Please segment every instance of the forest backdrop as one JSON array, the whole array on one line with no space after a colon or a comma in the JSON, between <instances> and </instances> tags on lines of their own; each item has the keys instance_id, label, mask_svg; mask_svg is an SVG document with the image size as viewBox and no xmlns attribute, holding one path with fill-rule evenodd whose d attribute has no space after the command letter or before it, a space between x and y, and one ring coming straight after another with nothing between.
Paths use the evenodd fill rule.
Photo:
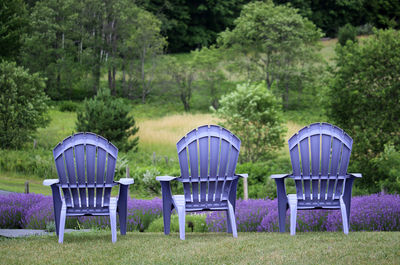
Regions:
<instances>
[{"instance_id":1,"label":"forest backdrop","mask_svg":"<svg viewBox=\"0 0 400 265\"><path fill-rule=\"evenodd\" d=\"M1 87L0 104L1 175L0 184L16 178L47 178L56 177L51 150L58 142L75 131L91 131L104 135L121 149L117 171L119 177L123 176L126 165L130 166L139 196L148 197L158 194L160 189L155 179L156 174L180 174L172 144L146 142L145 125L152 121L160 123L159 119L179 115L207 123L214 121L222 124L241 137L243 145L238 170L249 173L250 197L275 197L275 187L267 175L290 171L290 160L283 139L311 122L330 122L344 129L354 138L354 147L349 168L353 171L362 172L364 176L356 185L356 194L381 192L400 193L400 43L399 32L400 2L395 0L291 1L159 1L42 0L38 1L0 0L0 83ZM338 37L340 41L326 39Z\"/></svg>"}]
</instances>

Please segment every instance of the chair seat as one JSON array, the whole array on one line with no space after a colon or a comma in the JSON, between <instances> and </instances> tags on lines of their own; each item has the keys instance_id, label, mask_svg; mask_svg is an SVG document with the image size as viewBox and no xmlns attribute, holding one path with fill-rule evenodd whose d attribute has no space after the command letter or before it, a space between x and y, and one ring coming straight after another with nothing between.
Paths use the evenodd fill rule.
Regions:
<instances>
[{"instance_id":1,"label":"chair seat","mask_svg":"<svg viewBox=\"0 0 400 265\"><path fill-rule=\"evenodd\" d=\"M293 205L297 205L297 209L319 209L317 208L324 209L340 209L340 199L328 200L323 200L319 199L313 200L312 195L310 200L298 199L296 194L289 194L288 196L287 194L289 206Z\"/></svg>"},{"instance_id":2,"label":"chair seat","mask_svg":"<svg viewBox=\"0 0 400 265\"><path fill-rule=\"evenodd\" d=\"M207 201L208 197L208 195L206 195L206 199L205 201L193 202L185 202L185 198L184 195L176 195L172 196L174 201L177 208L185 207L185 210L189 212L190 211L199 211L216 210L214 211L222 210L226 210L228 209L228 205L227 200L219 201L220 202L210 201L212 202Z\"/></svg>"},{"instance_id":3,"label":"chair seat","mask_svg":"<svg viewBox=\"0 0 400 265\"><path fill-rule=\"evenodd\" d=\"M111 197L110 200L109 206L97 207L68 207L66 208L66 212L67 216L75 216L94 215L108 215L110 214L110 210L116 209L117 205L118 199L117 197ZM62 201L64 205L65 203L65 199L63 199ZM87 204L88 206L88 202L87 200Z\"/></svg>"}]
</instances>

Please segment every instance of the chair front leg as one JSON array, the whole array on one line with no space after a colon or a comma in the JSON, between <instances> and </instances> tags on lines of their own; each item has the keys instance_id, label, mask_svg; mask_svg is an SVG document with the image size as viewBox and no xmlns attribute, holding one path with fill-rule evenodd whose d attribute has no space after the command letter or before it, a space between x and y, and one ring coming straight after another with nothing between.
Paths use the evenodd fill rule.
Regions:
<instances>
[{"instance_id":1,"label":"chair front leg","mask_svg":"<svg viewBox=\"0 0 400 265\"><path fill-rule=\"evenodd\" d=\"M236 198L237 190L237 186L239 178L235 178L237 179L234 179L231 185L230 191L229 194L229 199L228 199L230 203L231 204L233 209L233 213L235 213ZM231 224L230 219L228 215L228 213L226 217L227 219L227 232L229 233L233 233ZM235 219L235 216L234 217Z\"/></svg>"},{"instance_id":2,"label":"chair front leg","mask_svg":"<svg viewBox=\"0 0 400 265\"><path fill-rule=\"evenodd\" d=\"M284 179L279 178L281 179L275 179L275 180L277 187L278 206L279 222L279 229L281 233L285 232L286 210L287 212L288 204L287 197L284 183Z\"/></svg>"},{"instance_id":3,"label":"chair front leg","mask_svg":"<svg viewBox=\"0 0 400 265\"><path fill-rule=\"evenodd\" d=\"M60 225L60 220L62 205L62 201L60 192L60 188L55 184L54 184L52 185L51 185L53 201L54 213L54 217L56 228L56 234L59 235Z\"/></svg>"},{"instance_id":4,"label":"chair front leg","mask_svg":"<svg viewBox=\"0 0 400 265\"><path fill-rule=\"evenodd\" d=\"M119 193L117 211L118 211L120 227L120 231L121 235L126 235L127 227L127 207L128 191L129 185L126 185L120 184L120 188Z\"/></svg>"},{"instance_id":5,"label":"chair front leg","mask_svg":"<svg viewBox=\"0 0 400 265\"><path fill-rule=\"evenodd\" d=\"M162 190L163 213L164 230L164 234L167 235L170 233L170 228L171 212L174 207L173 204L172 194L171 190L170 183L169 181L160 181Z\"/></svg>"},{"instance_id":6,"label":"chair front leg","mask_svg":"<svg viewBox=\"0 0 400 265\"><path fill-rule=\"evenodd\" d=\"M355 178L353 177L351 177L346 179L344 192L343 195L343 203L345 204L347 221L347 227L350 228L350 212L351 202L352 190L353 182Z\"/></svg>"}]
</instances>

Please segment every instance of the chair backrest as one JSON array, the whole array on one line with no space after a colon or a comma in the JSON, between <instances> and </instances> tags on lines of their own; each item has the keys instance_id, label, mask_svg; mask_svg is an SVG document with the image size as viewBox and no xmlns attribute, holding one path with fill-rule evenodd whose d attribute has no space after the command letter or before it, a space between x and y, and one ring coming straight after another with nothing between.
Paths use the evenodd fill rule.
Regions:
<instances>
[{"instance_id":1,"label":"chair backrest","mask_svg":"<svg viewBox=\"0 0 400 265\"><path fill-rule=\"evenodd\" d=\"M114 145L102 137L92 133L78 133L66 138L53 149L53 154L60 182L60 186L63 191L65 202L68 207L81 208L99 208L109 206L111 190L113 185L118 150Z\"/></svg>"},{"instance_id":2,"label":"chair backrest","mask_svg":"<svg viewBox=\"0 0 400 265\"><path fill-rule=\"evenodd\" d=\"M307 200L320 201L330 201L334 199L338 199L342 193L344 181L346 175L353 142L352 138L341 129L328 123L314 123L302 129L296 134L289 139L289 148L293 172L293 177L295 181L296 187L297 198Z\"/></svg>"},{"instance_id":3,"label":"chair backrest","mask_svg":"<svg viewBox=\"0 0 400 265\"><path fill-rule=\"evenodd\" d=\"M240 140L228 130L219 126L213 125L205 125L191 131L177 143L177 148L181 173L180 181L184 184L184 194L186 202L199 203L208 203L217 202L227 199L234 176L240 148Z\"/></svg>"}]
</instances>

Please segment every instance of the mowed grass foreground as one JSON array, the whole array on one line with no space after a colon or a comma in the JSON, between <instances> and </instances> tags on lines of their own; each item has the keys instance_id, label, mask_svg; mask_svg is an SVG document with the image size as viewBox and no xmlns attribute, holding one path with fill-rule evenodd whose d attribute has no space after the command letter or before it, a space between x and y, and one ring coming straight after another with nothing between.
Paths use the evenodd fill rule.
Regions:
<instances>
[{"instance_id":1,"label":"mowed grass foreground","mask_svg":"<svg viewBox=\"0 0 400 265\"><path fill-rule=\"evenodd\" d=\"M167 237L160 233L128 233L126 237L118 235L118 240L115 244L111 244L111 236L109 231L93 231L95 232L66 234L63 244L58 244L56 236L48 236L0 240L0 256L2 264L400 264L400 232L352 232L347 236L340 232L317 232L299 233L295 236L291 236L287 233L239 233L237 240L225 233L187 233L185 241L180 241L177 232Z\"/></svg>"}]
</instances>

